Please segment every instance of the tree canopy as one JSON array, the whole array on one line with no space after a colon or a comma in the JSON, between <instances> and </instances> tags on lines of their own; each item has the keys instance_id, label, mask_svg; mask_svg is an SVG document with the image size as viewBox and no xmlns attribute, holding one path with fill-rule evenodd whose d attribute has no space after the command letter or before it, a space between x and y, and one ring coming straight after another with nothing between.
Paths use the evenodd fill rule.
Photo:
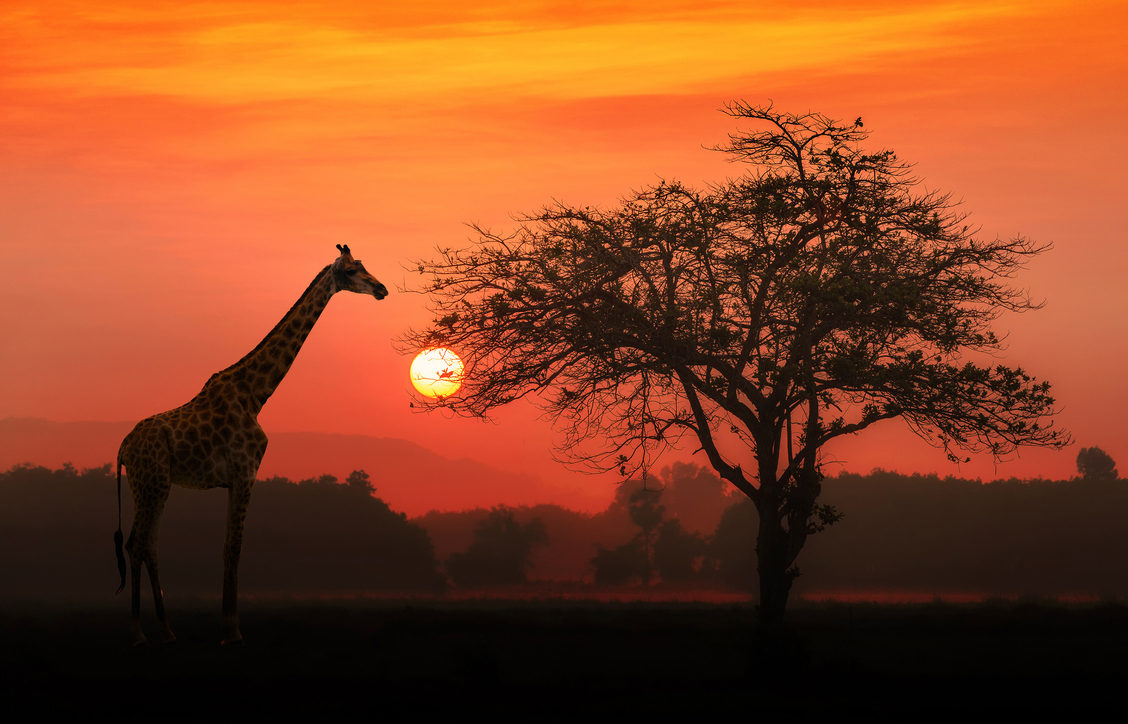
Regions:
<instances>
[{"instance_id":1,"label":"tree canopy","mask_svg":"<svg viewBox=\"0 0 1128 724\"><path fill-rule=\"evenodd\" d=\"M758 550L762 617L779 619L797 569L792 566L808 535L837 520L838 512L817 503L820 487L819 451L831 440L861 431L882 419L901 418L916 433L952 456L981 452L1003 457L1021 445L1062 445L1068 438L1049 421L1054 406L1049 384L996 360L1003 346L992 326L1002 312L1022 312L1039 306L1010 282L1025 260L1049 248L1021 238L983 240L948 195L925 189L892 150L866 151L862 119L844 125L818 113L790 114L736 102L726 108L731 117L757 124L757 130L735 132L721 150L748 168L744 176L701 190L666 181L633 193L611 209L553 204L520 220L515 230L499 233L476 227L479 239L467 249L441 249L437 259L417 265L436 313L433 325L403 337L408 348L442 345L456 349L466 362L463 393L438 403L472 415L487 416L499 406L532 394L561 432L560 454L566 461L627 474L651 464L655 452L688 433L719 474L753 501L760 515Z\"/></svg>"},{"instance_id":2,"label":"tree canopy","mask_svg":"<svg viewBox=\"0 0 1128 724\"><path fill-rule=\"evenodd\" d=\"M547 531L540 519L535 519L524 525L517 521L512 509L500 506L493 509L486 518L476 526L473 541L466 552L451 554L446 563L446 570L455 584L461 586L476 586L524 583L534 547L546 545L548 541Z\"/></svg>"},{"instance_id":3,"label":"tree canopy","mask_svg":"<svg viewBox=\"0 0 1128 724\"><path fill-rule=\"evenodd\" d=\"M1090 448L1081 448L1076 459L1078 471L1084 480L1118 480L1118 473L1115 462L1112 457L1101 448L1095 446Z\"/></svg>"}]
</instances>

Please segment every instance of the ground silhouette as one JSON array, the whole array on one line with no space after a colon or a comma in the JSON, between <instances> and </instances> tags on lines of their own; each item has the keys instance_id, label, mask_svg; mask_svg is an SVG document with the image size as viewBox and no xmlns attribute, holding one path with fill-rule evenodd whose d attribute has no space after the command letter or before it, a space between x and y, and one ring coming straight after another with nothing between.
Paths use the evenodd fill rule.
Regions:
<instances>
[{"instance_id":1,"label":"ground silhouette","mask_svg":"<svg viewBox=\"0 0 1128 724\"><path fill-rule=\"evenodd\" d=\"M547 720L601 717L742 716L753 710L770 717L798 718L960 718L973 711L1004 717L1036 713L1091 717L1121 710L1128 641L1128 613L1123 606L1068 608L1025 604L884 606L834 605L794 608L791 618L797 648L786 670L762 677L752 675L780 662L759 657L750 634L754 615L750 605L533 602L365 601L272 602L248 599L247 646L237 651L215 645L212 606L185 606L176 618L181 640L173 647L131 650L121 632L121 608L3 607L0 612L0 700L10 711L41 710L67 717L131 707L123 715L164 710L170 718L203 719L222 711L230 717L354 717L361 711L407 721L438 714L459 720L475 715Z\"/></svg>"}]
</instances>

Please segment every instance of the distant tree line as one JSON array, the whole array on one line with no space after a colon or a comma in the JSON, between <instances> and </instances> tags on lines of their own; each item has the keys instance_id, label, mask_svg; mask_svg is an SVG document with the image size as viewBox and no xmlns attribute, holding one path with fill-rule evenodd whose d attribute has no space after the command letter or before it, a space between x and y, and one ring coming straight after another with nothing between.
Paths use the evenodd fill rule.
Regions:
<instances>
[{"instance_id":1,"label":"distant tree line","mask_svg":"<svg viewBox=\"0 0 1128 724\"><path fill-rule=\"evenodd\" d=\"M549 505L428 514L412 520L386 506L367 473L355 470L343 483L331 475L295 482L277 477L259 481L248 519L243 587L248 592L314 593L391 590L436 591L450 584L459 587L520 585L527 582L570 581L613 587L650 585L751 590L755 582L757 517L751 505L729 495L719 479L705 468L680 462L647 479L622 482L608 508L594 516ZM1079 477L1064 481L1010 479L991 482L894 473L844 474L826 479L823 499L847 515L810 544L796 590L897 588L1047 595L1068 593L1128 596L1128 482L1118 479L1114 460L1099 448L1083 448L1077 459ZM117 581L110 534L117 523L114 483L109 466L80 471L67 464L58 470L22 465L0 473L0 563L4 599L109 599ZM220 575L226 497L221 492L173 489L160 532L163 581L167 594L213 596ZM132 514L127 483L122 497L126 529Z\"/></svg>"},{"instance_id":2,"label":"distant tree line","mask_svg":"<svg viewBox=\"0 0 1128 724\"><path fill-rule=\"evenodd\" d=\"M982 484L977 481L876 471L868 475L843 474L825 481L825 499L847 515L810 546L800 581L806 588L883 587L962 589L1003 593L1048 595L1082 593L1124 597L1128 589L1128 482L1115 478L1080 477L1065 481L1008 479Z\"/></svg>"},{"instance_id":3,"label":"distant tree line","mask_svg":"<svg viewBox=\"0 0 1128 724\"><path fill-rule=\"evenodd\" d=\"M704 469L682 463L666 469L654 479L630 479L620 485L608 512L626 516L633 528L631 537L616 547L606 547L601 543L596 543L596 553L590 562L596 584L623 585L637 582L644 586L650 585L654 577L667 584L715 582L711 572L717 568L706 533L714 530L725 512L737 499L728 494L719 478Z\"/></svg>"},{"instance_id":4,"label":"distant tree line","mask_svg":"<svg viewBox=\"0 0 1128 724\"><path fill-rule=\"evenodd\" d=\"M341 485L333 475L293 482L279 477L258 481L248 516L240 585L247 593L304 593L388 590L436 591L445 584L428 533L373 495L373 485L364 471L356 471ZM69 598L85 600L110 599L117 585L111 535L117 524L115 481L108 466L80 471L67 464L58 470L20 465L0 474L0 570L4 571L3 597L20 599ZM225 490L189 490L173 487L159 531L162 583L167 595L214 596L221 578L226 502ZM133 511L127 481L123 480L122 500L125 530L129 529Z\"/></svg>"},{"instance_id":5,"label":"distant tree line","mask_svg":"<svg viewBox=\"0 0 1128 724\"><path fill-rule=\"evenodd\" d=\"M1116 468L1108 454L1098 450L1078 458L1079 476L1070 480L1001 480L988 483L950 477L907 475L876 470L868 475L842 474L825 480L824 500L845 513L845 518L812 543L796 588L800 593L818 589L907 589L1048 595L1075 593L1128 596L1128 483L1107 472ZM609 508L588 516L549 505L507 510L514 521L545 525L552 542L530 552L530 569L520 580L586 580L606 586L668 585L751 590L755 582L757 517L752 505L726 496L719 480L703 467L677 465L644 484L634 478L621 484ZM491 513L482 509L457 513L431 513L416 520L430 531L438 549L462 550L475 538L474 528ZM693 500L699 507L683 512L678 501Z\"/></svg>"},{"instance_id":6,"label":"distant tree line","mask_svg":"<svg viewBox=\"0 0 1128 724\"><path fill-rule=\"evenodd\" d=\"M611 585L622 585L651 579L691 581L690 569L701 565L696 552L687 556L683 549L704 540L702 534L714 531L724 511L738 499L727 492L726 485L706 469L693 464L675 463L652 477L646 490L637 479L620 484L608 509L596 514L584 514L551 505L514 508L503 507L457 512L431 512L415 520L429 531L453 583L459 586L520 583L530 578L537 581L582 581ZM459 568L469 558L482 559L481 552L497 549L507 539L508 552L494 557L509 574L499 579L490 573L459 575ZM504 560L526 562L520 573L514 563L500 563ZM657 555L657 563L648 567L641 563ZM645 534L640 537L638 523L646 523ZM601 562L593 563L593 552Z\"/></svg>"}]
</instances>

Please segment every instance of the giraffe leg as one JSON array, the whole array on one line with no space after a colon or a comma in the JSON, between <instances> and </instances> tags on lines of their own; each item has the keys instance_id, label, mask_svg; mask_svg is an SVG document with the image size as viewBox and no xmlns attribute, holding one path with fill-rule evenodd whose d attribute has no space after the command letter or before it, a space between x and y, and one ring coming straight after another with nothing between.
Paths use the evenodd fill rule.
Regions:
<instances>
[{"instance_id":1,"label":"giraffe leg","mask_svg":"<svg viewBox=\"0 0 1128 724\"><path fill-rule=\"evenodd\" d=\"M131 612L130 627L133 646L141 646L147 643L141 624L140 615L141 580L142 562L134 546L134 536L132 532L126 545L130 561L131 577Z\"/></svg>"},{"instance_id":2,"label":"giraffe leg","mask_svg":"<svg viewBox=\"0 0 1128 724\"><path fill-rule=\"evenodd\" d=\"M147 640L142 630L140 618L140 593L142 569L148 570L158 622L162 629L160 640L164 642L174 641L175 637L169 628L159 581L156 550L156 540L159 521L170 490L170 485L167 479L157 476L137 477L146 481L133 485L135 512L133 525L126 547L130 558L132 575L131 628L134 646L143 645Z\"/></svg>"},{"instance_id":3,"label":"giraffe leg","mask_svg":"<svg viewBox=\"0 0 1128 724\"><path fill-rule=\"evenodd\" d=\"M253 480L233 484L229 489L228 510L224 555L224 572L222 605L223 621L223 636L221 643L225 645L242 643L242 636L239 627L237 608L237 574L246 513Z\"/></svg>"},{"instance_id":4,"label":"giraffe leg","mask_svg":"<svg viewBox=\"0 0 1128 724\"><path fill-rule=\"evenodd\" d=\"M166 644L174 643L176 638L171 629L168 622L163 597L163 592L159 584L158 560L155 546L150 553L150 557L146 565L151 585L156 616L161 629L159 641Z\"/></svg>"}]
</instances>

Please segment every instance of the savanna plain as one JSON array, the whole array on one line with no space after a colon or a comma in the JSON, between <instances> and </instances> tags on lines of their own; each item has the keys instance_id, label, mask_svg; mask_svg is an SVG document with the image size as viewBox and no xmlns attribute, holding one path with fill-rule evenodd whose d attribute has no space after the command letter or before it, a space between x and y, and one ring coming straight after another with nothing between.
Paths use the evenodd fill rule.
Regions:
<instances>
[{"instance_id":1,"label":"savanna plain","mask_svg":"<svg viewBox=\"0 0 1128 724\"><path fill-rule=\"evenodd\" d=\"M161 712L161 718L302 713L406 716L430 712L499 713L553 719L569 715L739 712L821 714L899 713L909 715L1051 711L1088 712L1118 709L1127 668L1123 656L1128 644L1128 610L1121 603L1071 605L1033 601L989 601L978 604L816 604L795 606L787 633L768 638L756 632L752 605L698 603L477 600L452 601L431 597L375 600L249 601L244 606L246 646L219 647L214 601L197 601L175 617L179 640L168 646L128 647L122 607L8 606L0 616L4 646L0 684L10 712L32 704L54 715L100 712L133 718Z\"/></svg>"}]
</instances>

